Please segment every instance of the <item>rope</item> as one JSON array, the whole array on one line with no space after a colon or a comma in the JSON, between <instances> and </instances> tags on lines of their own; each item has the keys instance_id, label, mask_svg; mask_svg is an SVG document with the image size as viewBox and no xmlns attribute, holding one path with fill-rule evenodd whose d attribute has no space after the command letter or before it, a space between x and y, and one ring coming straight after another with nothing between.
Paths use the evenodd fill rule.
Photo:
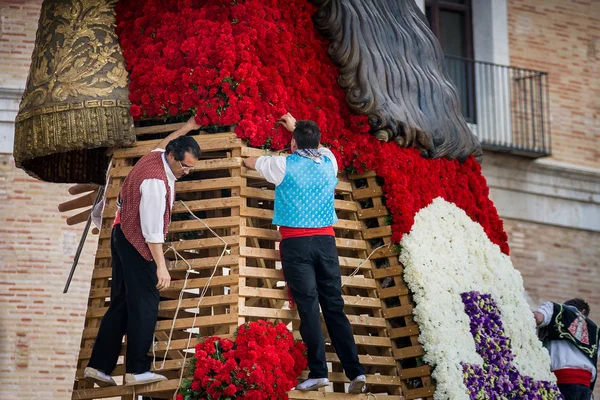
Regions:
<instances>
[{"instance_id":1,"label":"rope","mask_svg":"<svg viewBox=\"0 0 600 400\"><path fill-rule=\"evenodd\" d=\"M354 271L348 276L346 278L340 287L344 287L348 280L353 277L360 271L360 267L362 266L364 262L368 261L374 253L378 250L382 248L391 246L391 242L380 246L372 250L366 259L361 261Z\"/></svg>"},{"instance_id":2,"label":"rope","mask_svg":"<svg viewBox=\"0 0 600 400\"><path fill-rule=\"evenodd\" d=\"M199 308L207 292L211 282L224 255L230 253L227 242L221 237L202 220L194 214L184 202L180 200L181 203L191 215L224 244L222 252L215 265L209 278L201 291L196 308ZM187 267L184 283L179 295L177 307L175 313L169 333L165 354L169 352L170 347L175 324L182 303L184 291L187 287L188 279L191 272L195 271L187 260L175 249L171 244L164 253L166 254L170 249L175 255L175 263L179 257L186 263ZM363 263L369 260L374 253L378 250L385 247L389 247L391 243L380 246L372 250L365 260L362 260L355 270L350 274L342 284L343 288L348 279L356 275L359 271ZM184 356L178 384L173 396L173 400L175 400L178 391L182 383L188 352L184 350ZM195 312L191 327L189 330L188 340L185 348L188 349L190 345L192 337L192 332L196 325L196 321L198 313ZM156 345L152 345L153 360L152 364L155 371L156 369L156 353L155 351ZM375 395L369 392L366 399L369 400L372 395L374 400L378 400ZM159 370L164 368L166 361L166 356L162 361Z\"/></svg>"},{"instance_id":3,"label":"rope","mask_svg":"<svg viewBox=\"0 0 600 400\"><path fill-rule=\"evenodd\" d=\"M221 237L202 220L195 215L184 202L180 200L181 203L194 218L203 224L205 228L209 231L224 244L223 250L214 267L211 274L203 288L200 294L196 308L199 308L209 288L211 282L224 255L230 253L227 242ZM181 289L175 314L170 330L165 353L169 351L175 324L182 303L184 291L187 287L188 279L191 272L195 271L187 260L175 249L171 244L165 252L172 250L175 255L175 262L179 257L187 264L188 268L186 271L183 288ZM175 399L183 378L188 352L184 351L184 358L182 364L178 385L173 395L173 399ZM189 334L186 346L186 350L189 348L192 338L193 330L196 326L196 321L198 313L195 312L191 328L189 328ZM153 367L156 371L156 353L155 351L156 345L152 345L153 359ZM161 365L158 369L162 370L166 362L166 356L162 361Z\"/></svg>"}]
</instances>

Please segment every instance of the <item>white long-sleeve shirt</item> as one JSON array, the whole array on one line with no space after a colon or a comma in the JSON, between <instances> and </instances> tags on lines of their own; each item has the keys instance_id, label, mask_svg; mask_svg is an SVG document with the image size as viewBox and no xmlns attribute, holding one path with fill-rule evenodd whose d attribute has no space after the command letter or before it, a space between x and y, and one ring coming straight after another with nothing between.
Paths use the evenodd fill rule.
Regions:
<instances>
[{"instance_id":1,"label":"white long-sleeve shirt","mask_svg":"<svg viewBox=\"0 0 600 400\"><path fill-rule=\"evenodd\" d=\"M166 206L164 200L167 191L163 181L159 179L145 179L140 186L141 199L140 204L140 218L142 233L147 243L164 243L164 215ZM176 178L167 162L164 149L157 148L152 151L162 152L162 158L170 190L170 207L174 205L175 185ZM97 227L100 228L105 199L99 202L92 212L92 220Z\"/></svg>"},{"instance_id":2,"label":"white long-sleeve shirt","mask_svg":"<svg viewBox=\"0 0 600 400\"><path fill-rule=\"evenodd\" d=\"M269 182L275 184L277 187L283 181L286 171L286 156L262 156L257 159L255 166L256 170ZM330 159L334 169L336 176L338 172L338 166L337 161L333 153L327 147L320 147L318 150L321 155Z\"/></svg>"},{"instance_id":3,"label":"white long-sleeve shirt","mask_svg":"<svg viewBox=\"0 0 600 400\"><path fill-rule=\"evenodd\" d=\"M548 342L546 345L551 357L551 370L553 371L566 368L581 369L592 372L592 382L596 374L596 368L588 358L570 342L566 340L554 340ZM537 327L541 328L547 326L551 321L554 309L552 302L544 302L534 311L543 315L544 319L542 323Z\"/></svg>"}]
</instances>

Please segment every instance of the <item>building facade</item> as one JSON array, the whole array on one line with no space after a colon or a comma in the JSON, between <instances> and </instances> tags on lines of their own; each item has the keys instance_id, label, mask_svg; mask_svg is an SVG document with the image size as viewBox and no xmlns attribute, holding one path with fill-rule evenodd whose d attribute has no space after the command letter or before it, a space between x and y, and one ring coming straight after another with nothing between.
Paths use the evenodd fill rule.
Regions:
<instances>
[{"instance_id":1,"label":"building facade","mask_svg":"<svg viewBox=\"0 0 600 400\"><path fill-rule=\"evenodd\" d=\"M447 55L447 70L458 88L465 117L482 142L485 150L483 169L509 238L513 263L522 273L532 306L546 300L563 301L572 297L583 297L591 304L591 318L600 321L600 159L598 149L600 142L600 2L591 0L417 0ZM0 399L69 398L86 307L95 246L94 237L88 238L70 293L63 295L62 291L79 239L81 227L69 228L55 206L69 198L66 185L49 184L36 181L15 167L12 155L14 121L28 72L41 1L0 0L0 222Z\"/></svg>"}]
</instances>

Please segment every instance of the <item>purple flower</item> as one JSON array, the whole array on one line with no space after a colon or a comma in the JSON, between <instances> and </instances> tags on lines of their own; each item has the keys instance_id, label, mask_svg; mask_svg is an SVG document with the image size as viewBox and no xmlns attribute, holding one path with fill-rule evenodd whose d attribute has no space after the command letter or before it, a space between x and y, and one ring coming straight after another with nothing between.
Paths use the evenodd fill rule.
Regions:
<instances>
[{"instance_id":1,"label":"purple flower","mask_svg":"<svg viewBox=\"0 0 600 400\"><path fill-rule=\"evenodd\" d=\"M555 384L545 381L536 381L530 377L521 375L513 363L514 355L511 349L510 339L504 335L500 312L495 302L490 295L472 291L461 294L466 312L470 319L470 330L475 340L476 350L484 361L483 366L465 363L461 363L463 371L464 381L471 399L524 399L537 400L564 399Z\"/></svg>"}]
</instances>

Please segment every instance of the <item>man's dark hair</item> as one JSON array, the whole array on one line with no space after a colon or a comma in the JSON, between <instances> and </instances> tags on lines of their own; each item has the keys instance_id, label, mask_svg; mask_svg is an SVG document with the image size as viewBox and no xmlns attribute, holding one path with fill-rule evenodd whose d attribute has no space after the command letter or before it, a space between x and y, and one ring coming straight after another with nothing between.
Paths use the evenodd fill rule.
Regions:
<instances>
[{"instance_id":1,"label":"man's dark hair","mask_svg":"<svg viewBox=\"0 0 600 400\"><path fill-rule=\"evenodd\" d=\"M589 304L585 301L582 299L578 298L574 298L574 299L569 300L564 303L565 305L569 305L577 308L585 317L589 317L590 308Z\"/></svg>"},{"instance_id":2,"label":"man's dark hair","mask_svg":"<svg viewBox=\"0 0 600 400\"><path fill-rule=\"evenodd\" d=\"M321 137L321 133L319 127L315 122L308 120L301 120L296 122L296 126L294 130L292 135L296 142L299 149L314 149L318 148L320 141Z\"/></svg>"},{"instance_id":3,"label":"man's dark hair","mask_svg":"<svg viewBox=\"0 0 600 400\"><path fill-rule=\"evenodd\" d=\"M177 161L183 161L185 157L185 153L188 152L197 159L199 159L201 154L200 148L198 144L194 138L190 136L183 136L170 141L167 145L165 150L167 154L173 154L174 159Z\"/></svg>"}]
</instances>

